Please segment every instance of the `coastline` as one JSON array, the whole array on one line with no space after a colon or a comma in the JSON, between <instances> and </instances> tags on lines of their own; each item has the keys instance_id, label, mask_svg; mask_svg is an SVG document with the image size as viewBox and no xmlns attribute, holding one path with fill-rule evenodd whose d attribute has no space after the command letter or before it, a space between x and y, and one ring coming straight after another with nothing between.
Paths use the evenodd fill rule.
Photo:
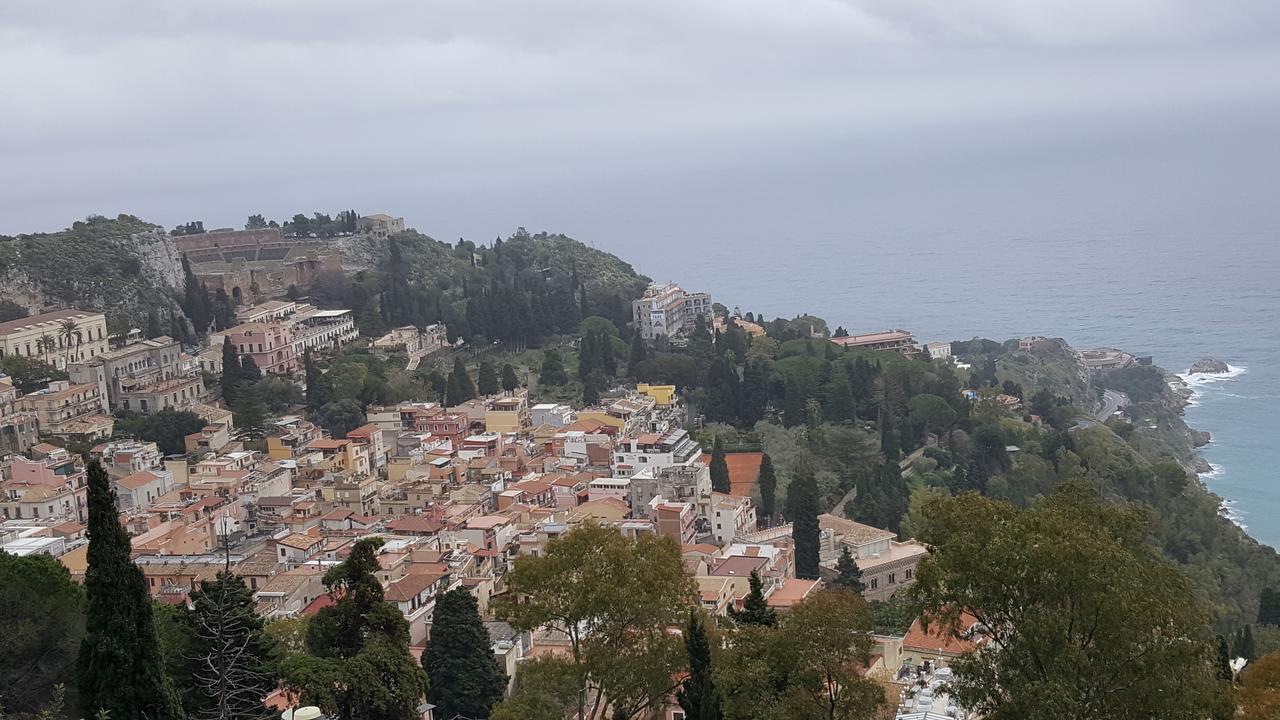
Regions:
<instances>
[{"instance_id":1,"label":"coastline","mask_svg":"<svg viewBox=\"0 0 1280 720\"><path fill-rule=\"evenodd\" d=\"M1193 372L1189 369L1181 373L1170 373L1170 387L1182 400L1180 415L1185 416L1185 409L1198 407L1205 391L1221 383L1240 377L1248 372L1248 366L1237 366L1225 363L1227 370L1223 372ZM1212 486L1212 480L1223 476L1226 472L1223 465L1210 462L1198 452L1199 448L1209 445L1213 441L1210 433L1193 429L1188 426L1194 437L1198 437L1194 447L1194 470L1204 489L1218 499L1220 514L1248 534L1248 526L1236 499L1224 497L1216 492ZM1255 541L1263 542L1254 536Z\"/></svg>"}]
</instances>

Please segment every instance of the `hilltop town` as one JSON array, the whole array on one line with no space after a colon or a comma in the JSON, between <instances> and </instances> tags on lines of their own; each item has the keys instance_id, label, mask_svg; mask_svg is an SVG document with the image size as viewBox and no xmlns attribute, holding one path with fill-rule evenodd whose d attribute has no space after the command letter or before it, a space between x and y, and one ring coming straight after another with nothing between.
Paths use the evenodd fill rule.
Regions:
<instances>
[{"instance_id":1,"label":"hilltop town","mask_svg":"<svg viewBox=\"0 0 1280 720\"><path fill-rule=\"evenodd\" d=\"M1228 637L1232 659L1256 657L1278 638L1265 607L1280 574L1275 558L1226 521L1197 479L1190 431L1181 423L1177 390L1151 360L1108 348L1078 352L1056 338L919 342L904 329L851 333L811 316L769 319L673 283L653 283L614 258L582 253L567 264L568 238L524 233L484 246L439 243L406 228L403 218L347 212L278 224L253 215L244 230L127 228L166 248L139 260L139 274L162 302L66 302L66 286L25 274L0 329L1 550L14 557L52 557L77 584L90 575L94 517L117 518L151 603L190 613L229 574L244 584L254 614L286 656L260 702L276 713L315 703L334 716L359 717L298 668L322 656L306 625L333 621L365 582L397 611L406 650L430 675L441 618L471 605L501 676L485 707L497 717L691 717L686 700L698 668L653 648L691 633L697 616L723 628L776 625L782 636L816 622L851 637L818 687L862 693L859 708L901 718L984 717L983 700L949 685L975 652L1011 642L999 627L938 585L949 552L945 512L1036 513L1082 479L1107 500L1155 509L1150 552L1188 573L1187 590L1207 597L1215 615L1196 627ZM523 669L559 660L584 673L560 708L520 681ZM407 691L407 716L448 720L469 709L434 677L423 693ZM572 551L585 537L650 573L593 585L581 575L609 568ZM533 611L556 583L601 605L576 620ZM725 701L726 717L746 717L755 701L787 717L791 695L759 699L745 688L763 667L741 668L744 687ZM643 683L581 649L579 631L610 639ZM29 695L43 701L66 676L53 670ZM425 279L430 258L446 258L456 277ZM105 512L94 484L115 499Z\"/></svg>"}]
</instances>

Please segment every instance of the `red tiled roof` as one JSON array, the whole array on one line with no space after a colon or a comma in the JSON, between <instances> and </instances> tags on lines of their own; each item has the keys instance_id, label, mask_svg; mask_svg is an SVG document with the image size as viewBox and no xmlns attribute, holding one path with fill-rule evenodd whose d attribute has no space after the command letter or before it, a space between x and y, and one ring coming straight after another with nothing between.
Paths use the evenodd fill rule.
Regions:
<instances>
[{"instance_id":1,"label":"red tiled roof","mask_svg":"<svg viewBox=\"0 0 1280 720\"><path fill-rule=\"evenodd\" d=\"M903 640L903 647L917 649L935 653L940 651L945 654L956 655L977 650L978 643L973 640L963 638L938 622L931 623L929 631L925 631L920 618L916 618ZM973 626L977 621L975 617L967 613L962 613L959 619L959 627L961 632Z\"/></svg>"}]
</instances>

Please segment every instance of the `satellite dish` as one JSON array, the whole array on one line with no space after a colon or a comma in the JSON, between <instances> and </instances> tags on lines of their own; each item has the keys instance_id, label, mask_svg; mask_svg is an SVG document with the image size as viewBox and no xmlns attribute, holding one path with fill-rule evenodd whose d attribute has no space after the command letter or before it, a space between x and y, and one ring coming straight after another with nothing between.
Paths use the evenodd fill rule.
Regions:
<instances>
[{"instance_id":1,"label":"satellite dish","mask_svg":"<svg viewBox=\"0 0 1280 720\"><path fill-rule=\"evenodd\" d=\"M317 720L323 716L319 708L314 706L306 706L296 709L288 710L281 714L282 720Z\"/></svg>"}]
</instances>

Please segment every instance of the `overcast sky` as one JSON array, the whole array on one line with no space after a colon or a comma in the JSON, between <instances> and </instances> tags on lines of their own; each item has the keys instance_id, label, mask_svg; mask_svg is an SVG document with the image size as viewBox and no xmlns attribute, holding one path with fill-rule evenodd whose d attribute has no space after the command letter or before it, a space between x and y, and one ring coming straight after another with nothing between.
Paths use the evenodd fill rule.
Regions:
<instances>
[{"instance_id":1,"label":"overcast sky","mask_svg":"<svg viewBox=\"0 0 1280 720\"><path fill-rule=\"evenodd\" d=\"M837 167L928 167L932 157L977 158L1112 133L1117 144L1170 123L1205 123L1215 118L1275 120L1280 91L1280 2L1269 0L544 0L292 0L184 1L6 0L0 14L0 234L56 229L90 213L130 212L165 225L200 218L210 227L241 224L251 211L279 218L300 210L392 212L435 236L487 240L516 226L607 233L611 216L625 221L644 214L651 194L687 182L712 203L719 179L771 173L801 157L838 157Z\"/></svg>"}]
</instances>

